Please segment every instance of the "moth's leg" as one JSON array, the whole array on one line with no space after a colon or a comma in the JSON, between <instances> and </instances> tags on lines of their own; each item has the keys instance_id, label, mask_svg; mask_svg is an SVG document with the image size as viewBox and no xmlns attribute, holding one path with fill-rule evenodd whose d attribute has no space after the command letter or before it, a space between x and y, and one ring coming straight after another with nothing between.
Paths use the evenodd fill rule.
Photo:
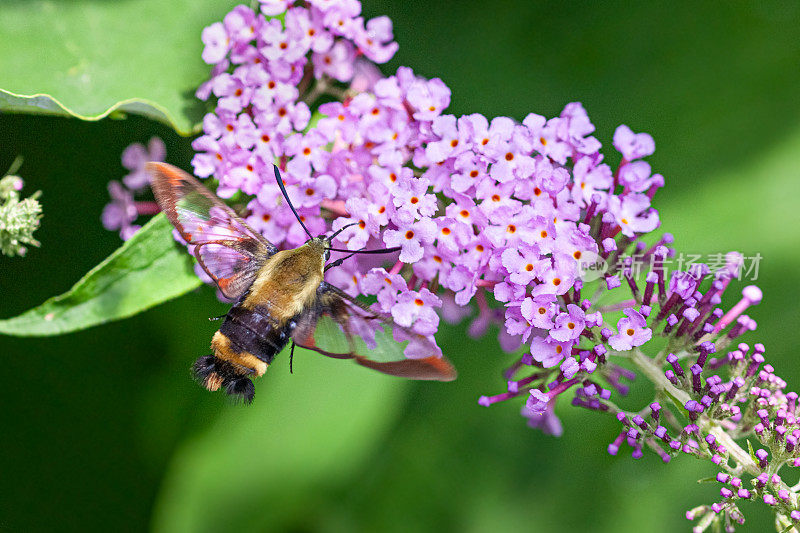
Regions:
<instances>
[{"instance_id":1,"label":"moth's leg","mask_svg":"<svg viewBox=\"0 0 800 533\"><path fill-rule=\"evenodd\" d=\"M290 367L290 374L294 373L293 372L293 364L292 366L293 361L293 357L295 345L295 341L292 341L292 344L290 352L290 359L289 363Z\"/></svg>"},{"instance_id":2,"label":"moth's leg","mask_svg":"<svg viewBox=\"0 0 800 533\"><path fill-rule=\"evenodd\" d=\"M221 315L213 317L209 317L208 321L216 321L226 317L227 315L228 314L224 314L222 315Z\"/></svg>"}]
</instances>

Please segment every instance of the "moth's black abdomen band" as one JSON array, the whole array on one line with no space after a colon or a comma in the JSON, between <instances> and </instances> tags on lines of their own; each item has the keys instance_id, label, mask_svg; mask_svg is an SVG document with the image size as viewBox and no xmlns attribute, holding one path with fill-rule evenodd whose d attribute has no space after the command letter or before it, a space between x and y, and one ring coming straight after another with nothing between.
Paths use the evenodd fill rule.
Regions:
<instances>
[{"instance_id":1,"label":"moth's black abdomen band","mask_svg":"<svg viewBox=\"0 0 800 533\"><path fill-rule=\"evenodd\" d=\"M279 326L270 316L266 309L259 307L254 310L247 309L238 305L231 308L220 330L223 335L227 336L231 343L237 350L249 352L269 365L273 359L286 345L291 337L294 320L290 320Z\"/></svg>"}]
</instances>

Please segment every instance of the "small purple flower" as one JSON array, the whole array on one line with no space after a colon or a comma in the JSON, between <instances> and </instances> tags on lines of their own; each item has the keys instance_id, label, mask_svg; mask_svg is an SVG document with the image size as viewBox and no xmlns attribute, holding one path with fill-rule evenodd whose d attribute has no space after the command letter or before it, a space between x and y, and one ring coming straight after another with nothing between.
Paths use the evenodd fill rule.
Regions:
<instances>
[{"instance_id":1,"label":"small purple flower","mask_svg":"<svg viewBox=\"0 0 800 533\"><path fill-rule=\"evenodd\" d=\"M406 97L409 105L414 109L413 118L422 121L435 119L445 109L449 106L450 100L450 90L439 78L435 78L426 82L421 81L415 82L409 87Z\"/></svg>"},{"instance_id":2,"label":"small purple flower","mask_svg":"<svg viewBox=\"0 0 800 533\"><path fill-rule=\"evenodd\" d=\"M512 282L522 286L526 286L541 275L541 271L549 266L549 262L543 262L537 248L522 245L521 249L506 248L501 255L503 265L509 273L509 278Z\"/></svg>"},{"instance_id":3,"label":"small purple flower","mask_svg":"<svg viewBox=\"0 0 800 533\"><path fill-rule=\"evenodd\" d=\"M413 263L420 260L423 255L423 243L428 243L433 242L436 234L436 225L430 218L424 218L398 230L387 230L384 234L384 242L388 247L401 246L400 261L408 263Z\"/></svg>"},{"instance_id":4,"label":"small purple flower","mask_svg":"<svg viewBox=\"0 0 800 533\"><path fill-rule=\"evenodd\" d=\"M209 64L216 64L221 62L225 57L229 49L230 41L226 30L222 23L217 22L204 29L201 37L205 47L202 54L202 60Z\"/></svg>"},{"instance_id":5,"label":"small purple flower","mask_svg":"<svg viewBox=\"0 0 800 533\"><path fill-rule=\"evenodd\" d=\"M541 414L545 411L550 398L548 395L537 389L532 389L526 404L527 409L532 413Z\"/></svg>"},{"instance_id":6,"label":"small purple flower","mask_svg":"<svg viewBox=\"0 0 800 533\"><path fill-rule=\"evenodd\" d=\"M610 337L608 341L612 348L618 351L625 351L637 346L641 346L652 338L652 330L648 328L646 319L638 312L632 308L627 308L623 311L626 316L618 321L617 326L618 333Z\"/></svg>"},{"instance_id":7,"label":"small purple flower","mask_svg":"<svg viewBox=\"0 0 800 533\"><path fill-rule=\"evenodd\" d=\"M653 154L655 150L655 144L652 137L648 134L644 133L635 134L628 126L622 125L617 128L614 135L613 142L615 147L623 156L628 161L633 161Z\"/></svg>"},{"instance_id":8,"label":"small purple flower","mask_svg":"<svg viewBox=\"0 0 800 533\"><path fill-rule=\"evenodd\" d=\"M585 327L585 313L579 306L572 304L568 304L566 313L560 313L555 319L555 327L550 330L550 337L560 342L576 341Z\"/></svg>"},{"instance_id":9,"label":"small purple flower","mask_svg":"<svg viewBox=\"0 0 800 533\"><path fill-rule=\"evenodd\" d=\"M533 337L530 344L530 353L534 360L539 362L546 368L550 368L559 364L570 351L573 343L553 341L551 338Z\"/></svg>"},{"instance_id":10,"label":"small purple flower","mask_svg":"<svg viewBox=\"0 0 800 533\"><path fill-rule=\"evenodd\" d=\"M122 158L122 165L130 171L129 175L124 176L122 180L126 187L133 190L141 189L149 185L150 181L150 175L145 169L145 164L150 161L155 161L159 162L164 161L166 154L166 148L163 141L157 137L152 137L149 142L147 148L138 143L131 144L123 151Z\"/></svg>"},{"instance_id":11,"label":"small purple flower","mask_svg":"<svg viewBox=\"0 0 800 533\"><path fill-rule=\"evenodd\" d=\"M608 210L615 218L617 223L621 229L623 234L629 237L634 237L636 233L646 233L653 230L658 226L659 222L658 214L650 208L650 200L646 195L638 194L629 194L622 197L612 196L609 200Z\"/></svg>"},{"instance_id":12,"label":"small purple flower","mask_svg":"<svg viewBox=\"0 0 800 533\"><path fill-rule=\"evenodd\" d=\"M339 81L346 82L353 78L354 72L354 64L356 56L354 47L345 41L337 41L330 49L324 52L314 54L312 60L314 67L315 76L319 79L323 75L327 75Z\"/></svg>"},{"instance_id":13,"label":"small purple flower","mask_svg":"<svg viewBox=\"0 0 800 533\"><path fill-rule=\"evenodd\" d=\"M381 16L372 19L367 22L364 29L358 28L354 36L354 41L365 56L376 63L384 63L390 60L396 52L399 46L396 42L392 42L393 36L391 19L385 16Z\"/></svg>"},{"instance_id":14,"label":"small purple flower","mask_svg":"<svg viewBox=\"0 0 800 533\"><path fill-rule=\"evenodd\" d=\"M434 334L438 328L439 318L434 309L442 306L442 300L426 289L418 291L402 292L391 310L392 316L396 323L405 327L412 327L417 332L425 336Z\"/></svg>"},{"instance_id":15,"label":"small purple flower","mask_svg":"<svg viewBox=\"0 0 800 533\"><path fill-rule=\"evenodd\" d=\"M534 327L542 329L551 329L553 326L553 320L559 304L553 295L542 295L534 298L527 297L523 300L520 309L522 314Z\"/></svg>"},{"instance_id":16,"label":"small purple flower","mask_svg":"<svg viewBox=\"0 0 800 533\"><path fill-rule=\"evenodd\" d=\"M111 196L111 202L105 206L101 218L103 226L108 230L120 230L120 235L124 241L131 237L140 227L132 224L138 216L138 212L133 197L133 193L118 182L113 181L108 184L109 195Z\"/></svg>"}]
</instances>

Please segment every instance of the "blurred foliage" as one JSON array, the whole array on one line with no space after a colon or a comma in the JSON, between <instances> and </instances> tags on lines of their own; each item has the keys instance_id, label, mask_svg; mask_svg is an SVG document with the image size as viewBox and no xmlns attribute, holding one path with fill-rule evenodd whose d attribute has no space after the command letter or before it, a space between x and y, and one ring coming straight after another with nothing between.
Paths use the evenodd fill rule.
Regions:
<instances>
[{"instance_id":1,"label":"blurred foliage","mask_svg":"<svg viewBox=\"0 0 800 533\"><path fill-rule=\"evenodd\" d=\"M688 531L684 510L716 499L716 487L694 482L713 473L712 465L681 457L666 466L650 454L635 462L623 451L615 458L604 451L619 429L612 419L560 405L565 434L559 440L526 428L515 403L479 408L476 397L503 389L500 372L506 361L493 336L477 341L467 338L463 326L443 329L439 342L460 370L460 380L450 384L400 382L348 364L297 352L293 376L283 356L257 384L257 401L250 409L229 405L222 394L207 394L190 380L188 366L206 350L215 326L204 319L226 311L209 288L204 288L131 319L51 339L0 338L0 353L4 353L0 524L9 531L69 530L162 531L385 530ZM787 284L800 258L796 199L800 198L800 99L795 97L800 77L800 6L796 3L598 3L594 5L511 1L493 6L490 17L483 2L364 1L365 16L388 15L394 20L400 51L386 72L403 63L423 75L440 77L454 90L450 112L523 117L529 112L555 116L568 101L582 101L607 147L618 123L653 134L658 150L648 161L668 182L654 201L680 252L704 254L737 249L748 255L762 253L758 284L764 289L765 301L750 313L760 324L749 342L765 342L770 361L794 389L800 388L800 371L792 351L800 339L794 321L800 312L796 287ZM125 146L159 134L168 143L168 161L189 169L190 143L162 125L135 117L89 123L61 118L4 115L0 117L0 169L23 154L26 184L42 191L46 215L36 236L43 244L23 259L0 258L0 317L13 316L66 289L119 246L118 236L99 225L108 181L124 175L119 158ZM140 18L157 25L146 32L193 29L195 36L146 54L156 67L174 56L201 73L199 28L222 17L224 5L185 17L177 10L135 12L136 2L86 2L80 5L114 7L127 25ZM103 37L128 69L117 74L139 84L137 66L126 61L142 51L143 40L122 28ZM747 531L771 531L770 516L756 505L744 507ZM623 405L634 408L647 400L645 383L638 383ZM29 54L34 43L12 43L1 55Z\"/></svg>"}]
</instances>

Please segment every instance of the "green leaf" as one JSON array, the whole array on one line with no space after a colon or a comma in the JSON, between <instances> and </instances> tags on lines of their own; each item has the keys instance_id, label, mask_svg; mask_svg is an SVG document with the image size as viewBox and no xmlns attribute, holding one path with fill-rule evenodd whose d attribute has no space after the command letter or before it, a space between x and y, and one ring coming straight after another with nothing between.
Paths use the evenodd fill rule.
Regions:
<instances>
[{"instance_id":1,"label":"green leaf","mask_svg":"<svg viewBox=\"0 0 800 533\"><path fill-rule=\"evenodd\" d=\"M177 130L181 135L190 135L196 132L197 128L194 124L200 119L191 116L190 122L186 122L186 118L173 116L170 111L159 104L142 99L132 99L115 103L104 110L100 107L93 115L85 115L75 110L71 109L51 95L45 94L38 94L29 96L16 94L0 89L0 110L7 112L46 115L66 116L88 121L96 121L110 116L116 118L123 118L125 113L138 114L157 121L162 122Z\"/></svg>"},{"instance_id":2,"label":"green leaf","mask_svg":"<svg viewBox=\"0 0 800 533\"><path fill-rule=\"evenodd\" d=\"M0 111L21 112L70 116L86 120L98 120L111 114L136 113L167 123L183 134L192 134L202 117L205 105L193 95L198 86L209 77L210 67L201 60L202 47L201 34L203 28L221 19L236 3L213 0L128 0L120 2L29 0L22 2L4 2L0 9L0 70L4 73L0 86Z\"/></svg>"},{"instance_id":3,"label":"green leaf","mask_svg":"<svg viewBox=\"0 0 800 533\"><path fill-rule=\"evenodd\" d=\"M197 288L202 283L192 270L190 256L172 238L171 225L163 214L158 214L117 250L87 274L64 294L51 298L39 306L18 316L0 321L0 333L17 336L50 336L72 332L131 316Z\"/></svg>"}]
</instances>

